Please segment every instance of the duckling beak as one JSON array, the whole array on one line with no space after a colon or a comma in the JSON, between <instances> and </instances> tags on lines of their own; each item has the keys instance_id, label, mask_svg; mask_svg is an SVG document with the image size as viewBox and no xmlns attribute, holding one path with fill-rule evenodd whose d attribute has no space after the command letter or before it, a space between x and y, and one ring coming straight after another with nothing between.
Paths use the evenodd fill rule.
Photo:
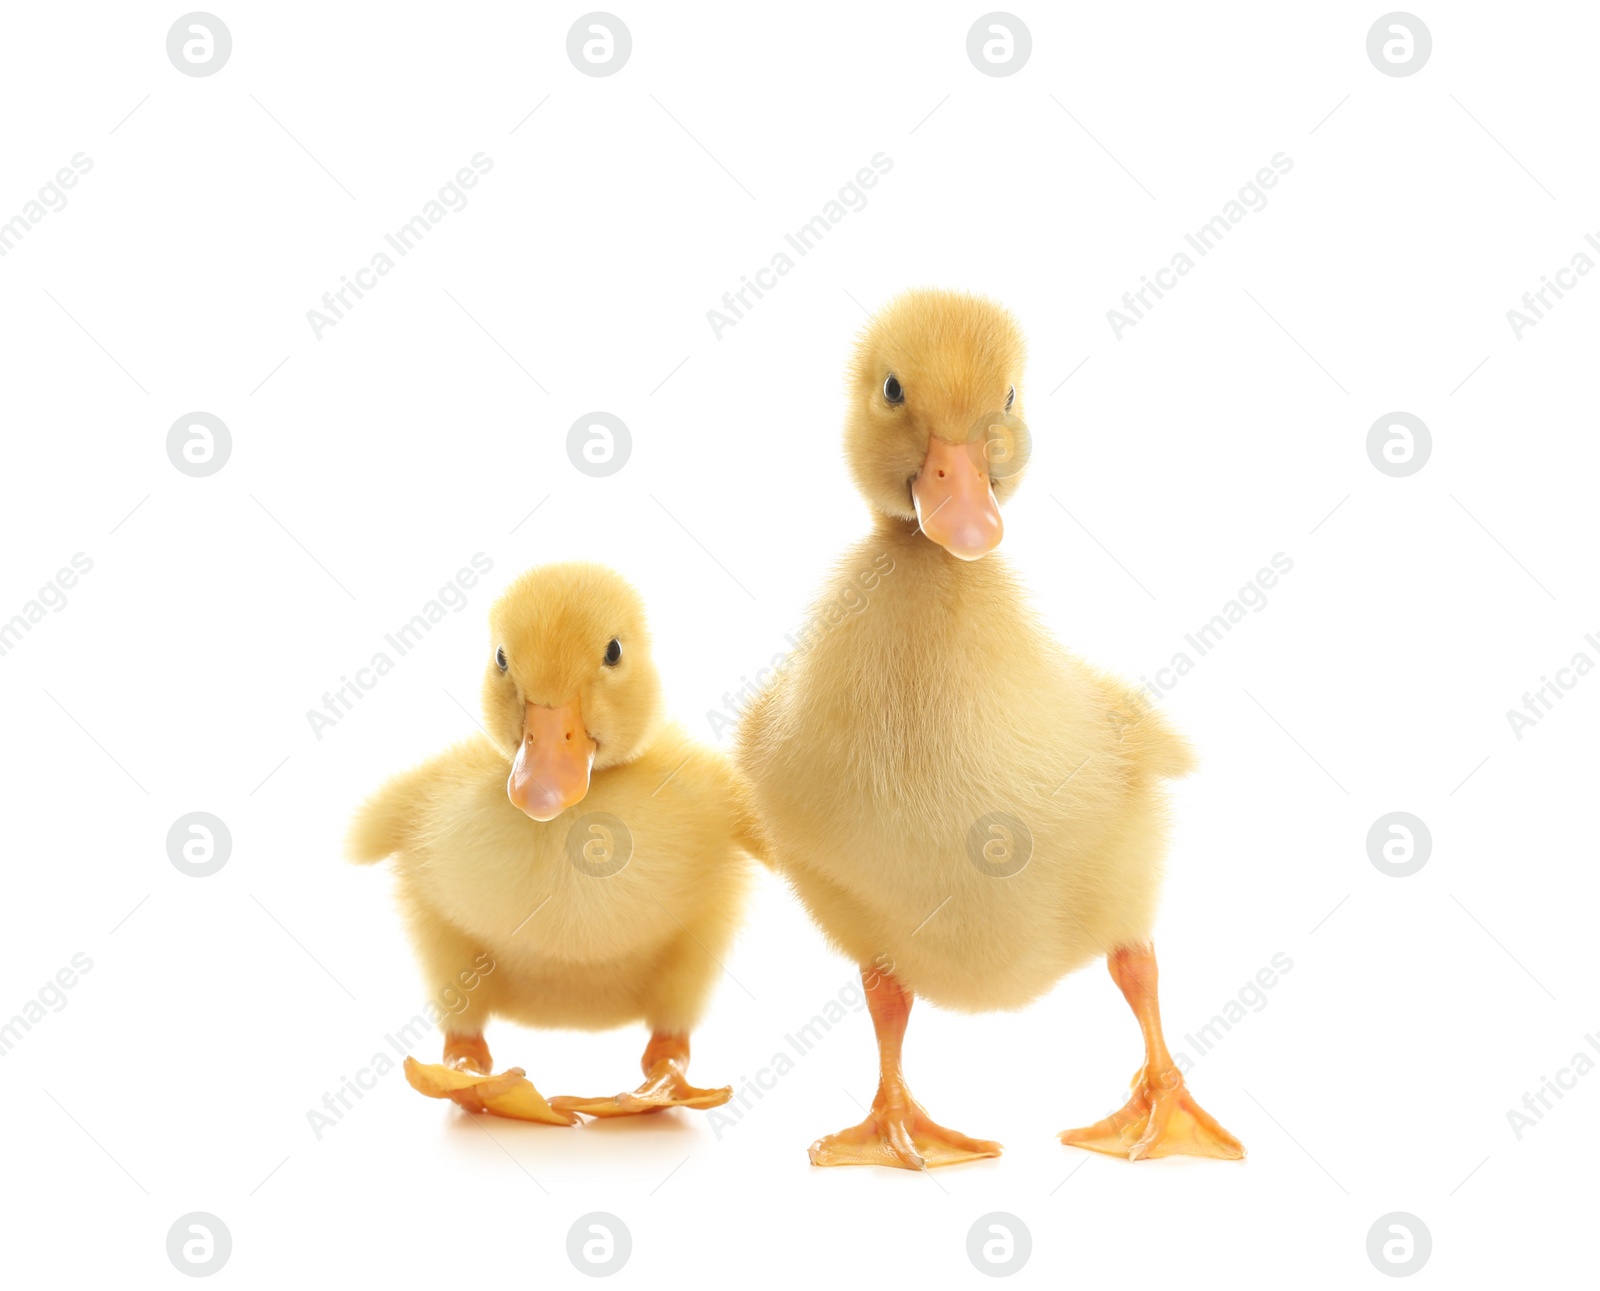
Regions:
<instances>
[{"instance_id":1,"label":"duckling beak","mask_svg":"<svg viewBox=\"0 0 1600 1291\"><path fill-rule=\"evenodd\" d=\"M559 707L526 703L524 738L518 749L506 786L511 802L536 821L550 821L586 796L597 745L584 726L579 702L576 698Z\"/></svg>"},{"instance_id":2,"label":"duckling beak","mask_svg":"<svg viewBox=\"0 0 1600 1291\"><path fill-rule=\"evenodd\" d=\"M1001 541L1003 526L982 453L983 443L952 443L932 435L922 469L911 488L919 525L926 536L962 560L975 561L993 550Z\"/></svg>"}]
</instances>

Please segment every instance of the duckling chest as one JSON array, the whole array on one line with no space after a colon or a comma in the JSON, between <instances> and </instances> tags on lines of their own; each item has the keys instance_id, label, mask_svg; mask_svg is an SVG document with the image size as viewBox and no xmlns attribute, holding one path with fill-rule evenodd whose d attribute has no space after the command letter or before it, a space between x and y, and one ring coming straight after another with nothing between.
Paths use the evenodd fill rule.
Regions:
<instances>
[{"instance_id":1,"label":"duckling chest","mask_svg":"<svg viewBox=\"0 0 1600 1291\"><path fill-rule=\"evenodd\" d=\"M603 964L648 953L666 943L676 926L663 912L682 904L687 858L670 833L648 820L626 823L599 794L551 822L532 822L506 803L503 793L439 821L428 849L411 868L411 876L425 902L485 948L510 961Z\"/></svg>"},{"instance_id":2,"label":"duckling chest","mask_svg":"<svg viewBox=\"0 0 1600 1291\"><path fill-rule=\"evenodd\" d=\"M994 812L1020 813L1048 829L1066 807L1050 797L1098 734L1092 698L1060 664L1061 657L1004 592L979 598L944 595L915 581L915 570L896 573L854 613L834 624L816 626L774 694L755 773L771 810L826 818L885 844L927 844L931 836L964 835L973 822Z\"/></svg>"}]
</instances>

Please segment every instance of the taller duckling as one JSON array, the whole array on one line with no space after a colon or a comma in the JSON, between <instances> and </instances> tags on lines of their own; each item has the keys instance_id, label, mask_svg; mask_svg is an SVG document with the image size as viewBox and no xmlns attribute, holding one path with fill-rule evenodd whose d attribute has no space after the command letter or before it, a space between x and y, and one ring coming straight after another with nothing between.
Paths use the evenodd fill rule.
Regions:
<instances>
[{"instance_id":1,"label":"taller duckling","mask_svg":"<svg viewBox=\"0 0 1600 1291\"><path fill-rule=\"evenodd\" d=\"M444 1065L406 1061L407 1078L421 1092L508 1117L571 1124L577 1115L618 1116L676 1106L707 1108L728 1101L731 1088L701 1089L688 1083L689 1034L708 1003L738 922L748 885L744 817L727 760L663 719L661 689L642 603L632 587L606 567L577 562L536 568L514 581L492 608L482 688L483 733L390 780L358 813L348 840L351 858L366 863L394 855L402 905L427 986L461 1004L439 1017L444 1033ZM518 1067L495 1076L483 1028L494 1015L536 1027L604 1029L642 1020L653 1033L643 1056L644 1084L614 1097L544 1099Z\"/></svg>"},{"instance_id":2,"label":"taller duckling","mask_svg":"<svg viewBox=\"0 0 1600 1291\"><path fill-rule=\"evenodd\" d=\"M743 716L736 746L771 863L787 877L830 941L860 964L880 1054L880 1083L867 1119L810 1147L814 1165L876 1164L916 1169L997 1155L1001 1146L939 1126L912 1097L901 1068L901 1043L915 996L961 1011L1017 1009L1044 994L1064 975L1102 955L1144 1033L1145 1058L1124 1108L1094 1125L1061 1133L1061 1142L1136 1160L1179 1153L1238 1159L1244 1148L1194 1101L1162 1038L1151 933L1167 841L1164 781L1192 768L1188 745L1133 691L1063 651L1027 606L1022 588L995 549L1004 533L999 508L1017 489L1029 446L1022 411L1023 338L1012 316L988 300L942 291L914 291L894 301L865 327L849 374L846 449L853 479L875 513L873 531L840 562L817 604L863 604L855 614L823 618Z\"/></svg>"}]
</instances>

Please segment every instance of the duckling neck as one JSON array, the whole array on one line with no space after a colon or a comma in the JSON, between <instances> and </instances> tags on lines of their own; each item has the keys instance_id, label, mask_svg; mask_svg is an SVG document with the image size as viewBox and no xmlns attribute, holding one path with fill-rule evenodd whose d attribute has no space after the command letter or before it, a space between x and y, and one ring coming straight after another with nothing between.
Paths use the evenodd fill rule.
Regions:
<instances>
[{"instance_id":1,"label":"duckling neck","mask_svg":"<svg viewBox=\"0 0 1600 1291\"><path fill-rule=\"evenodd\" d=\"M966 561L954 556L922 533L916 522L881 515L876 518L872 542L894 559L896 570L907 574L906 582L917 584L921 595L949 604L954 610L964 601L975 599L989 601L997 594L1005 595L1016 591L1016 583L1008 565L999 553L991 553L975 561Z\"/></svg>"}]
</instances>

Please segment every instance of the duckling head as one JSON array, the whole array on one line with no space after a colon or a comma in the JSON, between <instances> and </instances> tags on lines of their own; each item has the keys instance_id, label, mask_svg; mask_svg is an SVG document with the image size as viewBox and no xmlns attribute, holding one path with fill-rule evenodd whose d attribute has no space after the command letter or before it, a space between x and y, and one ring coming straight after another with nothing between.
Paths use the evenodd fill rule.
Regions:
<instances>
[{"instance_id":1,"label":"duckling head","mask_svg":"<svg viewBox=\"0 0 1600 1291\"><path fill-rule=\"evenodd\" d=\"M917 521L922 534L962 560L977 560L998 546L1004 531L998 506L1016 489L1029 451L1020 388L1026 349L1019 326L1007 311L984 298L951 291L917 289L895 299L869 322L859 340L850 371L846 447L853 478L872 508L889 517Z\"/></svg>"},{"instance_id":2,"label":"duckling head","mask_svg":"<svg viewBox=\"0 0 1600 1291\"><path fill-rule=\"evenodd\" d=\"M506 788L511 801L535 821L550 821L586 796L592 771L627 762L643 752L661 719L661 693L642 601L630 585L605 566L576 562L541 566L522 575L510 585L490 610L490 644L482 695L487 732L512 764Z\"/></svg>"}]
</instances>

